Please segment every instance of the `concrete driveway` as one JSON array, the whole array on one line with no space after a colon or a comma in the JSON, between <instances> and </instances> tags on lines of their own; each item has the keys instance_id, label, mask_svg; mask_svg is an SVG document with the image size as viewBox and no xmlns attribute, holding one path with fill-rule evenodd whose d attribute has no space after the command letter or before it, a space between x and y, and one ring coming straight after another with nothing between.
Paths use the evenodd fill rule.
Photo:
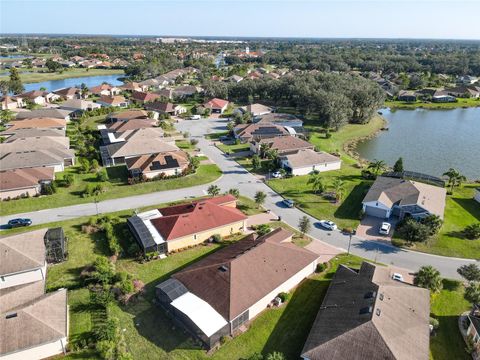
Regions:
<instances>
[{"instance_id":1,"label":"concrete driveway","mask_svg":"<svg viewBox=\"0 0 480 360\"><path fill-rule=\"evenodd\" d=\"M394 228L396 224L396 219L389 219L387 220L378 218L371 216L367 216L363 218L360 224L357 228L356 235L367 240L385 241L390 243ZM379 230L382 222L389 222L392 226L391 230L389 235L383 235L379 234Z\"/></svg>"}]
</instances>

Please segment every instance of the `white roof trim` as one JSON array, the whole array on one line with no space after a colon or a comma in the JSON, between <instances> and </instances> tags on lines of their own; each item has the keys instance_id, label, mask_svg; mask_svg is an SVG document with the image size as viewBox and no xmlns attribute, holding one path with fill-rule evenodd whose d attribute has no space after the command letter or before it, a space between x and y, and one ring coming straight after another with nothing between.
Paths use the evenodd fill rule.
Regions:
<instances>
[{"instance_id":1,"label":"white roof trim","mask_svg":"<svg viewBox=\"0 0 480 360\"><path fill-rule=\"evenodd\" d=\"M160 244L165 243L165 239L162 236L153 225L150 220L158 218L163 216L162 215L157 208L156 209L144 212L137 214L137 215L143 222L149 231L152 236L153 239L157 245Z\"/></svg>"},{"instance_id":2,"label":"white roof trim","mask_svg":"<svg viewBox=\"0 0 480 360\"><path fill-rule=\"evenodd\" d=\"M173 306L190 318L208 338L229 323L211 306L206 302L192 293L188 292L174 300L171 304Z\"/></svg>"},{"instance_id":3,"label":"white roof trim","mask_svg":"<svg viewBox=\"0 0 480 360\"><path fill-rule=\"evenodd\" d=\"M293 136L297 134L297 133L293 127L288 126L284 126L284 127L289 133L289 134Z\"/></svg>"}]
</instances>

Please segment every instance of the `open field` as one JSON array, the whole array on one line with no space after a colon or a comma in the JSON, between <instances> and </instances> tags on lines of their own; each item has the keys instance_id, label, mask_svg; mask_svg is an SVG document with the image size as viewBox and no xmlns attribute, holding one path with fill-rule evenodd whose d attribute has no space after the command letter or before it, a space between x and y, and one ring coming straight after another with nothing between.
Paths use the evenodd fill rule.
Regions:
<instances>
[{"instance_id":1,"label":"open field","mask_svg":"<svg viewBox=\"0 0 480 360\"><path fill-rule=\"evenodd\" d=\"M458 102L444 103L437 103L417 101L415 102L391 101L385 101L385 106L394 109L412 109L421 108L435 110L435 109L442 110L459 108L470 107L480 107L480 99L468 98L457 98Z\"/></svg>"},{"instance_id":2,"label":"open field","mask_svg":"<svg viewBox=\"0 0 480 360\"><path fill-rule=\"evenodd\" d=\"M127 172L125 166L120 166L107 168L107 172L109 176L109 180L102 183L105 191L96 197L98 201L124 197L148 193L176 189L209 183L219 178L221 174L221 170L214 164L200 165L195 173L181 178L181 181L177 178L146 182L132 185L128 185L127 180ZM85 188L88 183L98 183L97 174L82 174L78 173L78 167L71 167L64 172L57 175L57 179L62 178L65 173L73 173L75 177L75 183L69 187L58 187L57 192L51 195L14 200L7 202L3 202L0 213L3 215L25 212L84 203L93 202L94 197L83 197L82 195Z\"/></svg>"},{"instance_id":3,"label":"open field","mask_svg":"<svg viewBox=\"0 0 480 360\"><path fill-rule=\"evenodd\" d=\"M56 73L46 72L46 69L29 69L29 71L33 71L35 72L20 74L21 82L28 83L33 83L46 81L53 80L60 80L68 78L74 78L90 76L112 75L115 74L123 75L124 71L120 69L92 69L75 68L71 69L67 69L60 73ZM6 80L9 78L6 76L2 76L0 80Z\"/></svg>"},{"instance_id":4,"label":"open field","mask_svg":"<svg viewBox=\"0 0 480 360\"><path fill-rule=\"evenodd\" d=\"M411 248L415 250L439 255L480 259L480 240L469 240L463 237L462 231L466 226L480 221L480 205L473 198L475 188L479 184L466 184L459 188L455 188L453 195L447 195L444 219L444 223L438 235L426 242L414 244ZM399 239L395 238L394 242L398 245L405 246L405 242Z\"/></svg>"}]
</instances>

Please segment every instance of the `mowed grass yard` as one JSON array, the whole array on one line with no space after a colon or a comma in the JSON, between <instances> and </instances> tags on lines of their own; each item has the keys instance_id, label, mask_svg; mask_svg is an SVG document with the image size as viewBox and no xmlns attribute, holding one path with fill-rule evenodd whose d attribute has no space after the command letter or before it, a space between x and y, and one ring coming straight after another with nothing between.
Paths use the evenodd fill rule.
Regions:
<instances>
[{"instance_id":1,"label":"mowed grass yard","mask_svg":"<svg viewBox=\"0 0 480 360\"><path fill-rule=\"evenodd\" d=\"M61 73L56 72L56 73L47 72L46 69L25 69L23 70L34 71L29 73L20 73L20 77L23 83L31 83L47 81L52 80L60 80L70 78L86 77L91 76L111 75L118 74L120 78L124 73L124 71L120 69L94 69L74 68L72 69L66 69ZM7 80L9 76L1 76L0 80Z\"/></svg>"},{"instance_id":2,"label":"mowed grass yard","mask_svg":"<svg viewBox=\"0 0 480 360\"><path fill-rule=\"evenodd\" d=\"M223 172L214 164L205 164L199 166L196 173L180 178L167 179L136 184L132 185L128 185L127 178L127 171L125 166L120 166L107 168L107 172L109 176L109 180L102 183L105 187L105 191L97 197L97 201L149 193L159 191L171 190L209 183L219 178ZM82 195L85 188L88 183L98 183L97 174L80 174L77 167L70 167L63 173L57 174L57 179L61 179L65 173L74 173L75 179L74 184L67 188L59 186L56 193L48 196L34 197L3 202L0 211L0 215L5 215L26 212L90 202L94 201L94 197L83 197Z\"/></svg>"},{"instance_id":3,"label":"mowed grass yard","mask_svg":"<svg viewBox=\"0 0 480 360\"><path fill-rule=\"evenodd\" d=\"M480 99L470 98L457 98L458 102L444 103L438 103L417 101L415 102L393 101L386 101L384 106L394 109L412 109L421 108L435 110L437 109L440 110L452 109L466 107L480 107Z\"/></svg>"},{"instance_id":4,"label":"mowed grass yard","mask_svg":"<svg viewBox=\"0 0 480 360\"><path fill-rule=\"evenodd\" d=\"M455 188L453 195L447 195L444 219L444 223L438 235L424 243L416 243L411 248L419 251L433 253L438 255L479 259L480 257L480 240L470 240L465 238L462 232L466 226L480 221L480 204L473 199L474 191L478 184L464 184L459 188ZM404 247L405 243L395 237L395 242Z\"/></svg>"},{"instance_id":5,"label":"mowed grass yard","mask_svg":"<svg viewBox=\"0 0 480 360\"><path fill-rule=\"evenodd\" d=\"M280 179L276 179L268 181L269 186L284 197L293 199L299 208L318 219L326 219L334 221L340 228L349 227L355 228L359 223L359 218L361 207L361 202L372 182L361 178L361 169L356 165L357 161L344 152L344 146L347 142L370 135L382 127L385 123L381 117L376 116L367 124L363 125L347 124L338 131L332 133L331 138L326 139L317 127L308 126L312 134L310 142L317 146L320 150L333 153L340 153L342 161L342 169L321 173L327 188L335 178L341 179L345 185L345 192L344 199L337 204L325 199L320 195L313 192L311 185L307 184L309 175Z\"/></svg>"}]
</instances>

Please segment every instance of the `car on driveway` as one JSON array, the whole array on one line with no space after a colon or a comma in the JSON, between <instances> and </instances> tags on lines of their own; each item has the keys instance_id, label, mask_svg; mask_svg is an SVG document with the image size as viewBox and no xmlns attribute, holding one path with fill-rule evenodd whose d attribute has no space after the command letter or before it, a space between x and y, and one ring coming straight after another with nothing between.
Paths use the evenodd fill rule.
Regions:
<instances>
[{"instance_id":1,"label":"car on driveway","mask_svg":"<svg viewBox=\"0 0 480 360\"><path fill-rule=\"evenodd\" d=\"M394 273L392 276L393 281L394 280L403 282L404 281L403 276L403 275L398 273Z\"/></svg>"},{"instance_id":2,"label":"car on driveway","mask_svg":"<svg viewBox=\"0 0 480 360\"><path fill-rule=\"evenodd\" d=\"M327 230L337 230L337 226L334 222L327 220L320 220L318 223L319 226Z\"/></svg>"},{"instance_id":3,"label":"car on driveway","mask_svg":"<svg viewBox=\"0 0 480 360\"><path fill-rule=\"evenodd\" d=\"M387 222L382 222L382 223L379 230L379 234L385 235L389 235L391 227L391 224Z\"/></svg>"},{"instance_id":4,"label":"car on driveway","mask_svg":"<svg viewBox=\"0 0 480 360\"><path fill-rule=\"evenodd\" d=\"M294 206L294 201L290 199L285 199L282 201L284 205L290 208L293 208Z\"/></svg>"},{"instance_id":5,"label":"car on driveway","mask_svg":"<svg viewBox=\"0 0 480 360\"><path fill-rule=\"evenodd\" d=\"M280 171L276 171L272 173L272 177L275 178L281 178L282 176L281 172Z\"/></svg>"},{"instance_id":6,"label":"car on driveway","mask_svg":"<svg viewBox=\"0 0 480 360\"><path fill-rule=\"evenodd\" d=\"M8 228L14 228L19 227L28 226L32 224L32 220L27 218L15 218L17 219L13 219L9 220L7 224Z\"/></svg>"}]
</instances>

